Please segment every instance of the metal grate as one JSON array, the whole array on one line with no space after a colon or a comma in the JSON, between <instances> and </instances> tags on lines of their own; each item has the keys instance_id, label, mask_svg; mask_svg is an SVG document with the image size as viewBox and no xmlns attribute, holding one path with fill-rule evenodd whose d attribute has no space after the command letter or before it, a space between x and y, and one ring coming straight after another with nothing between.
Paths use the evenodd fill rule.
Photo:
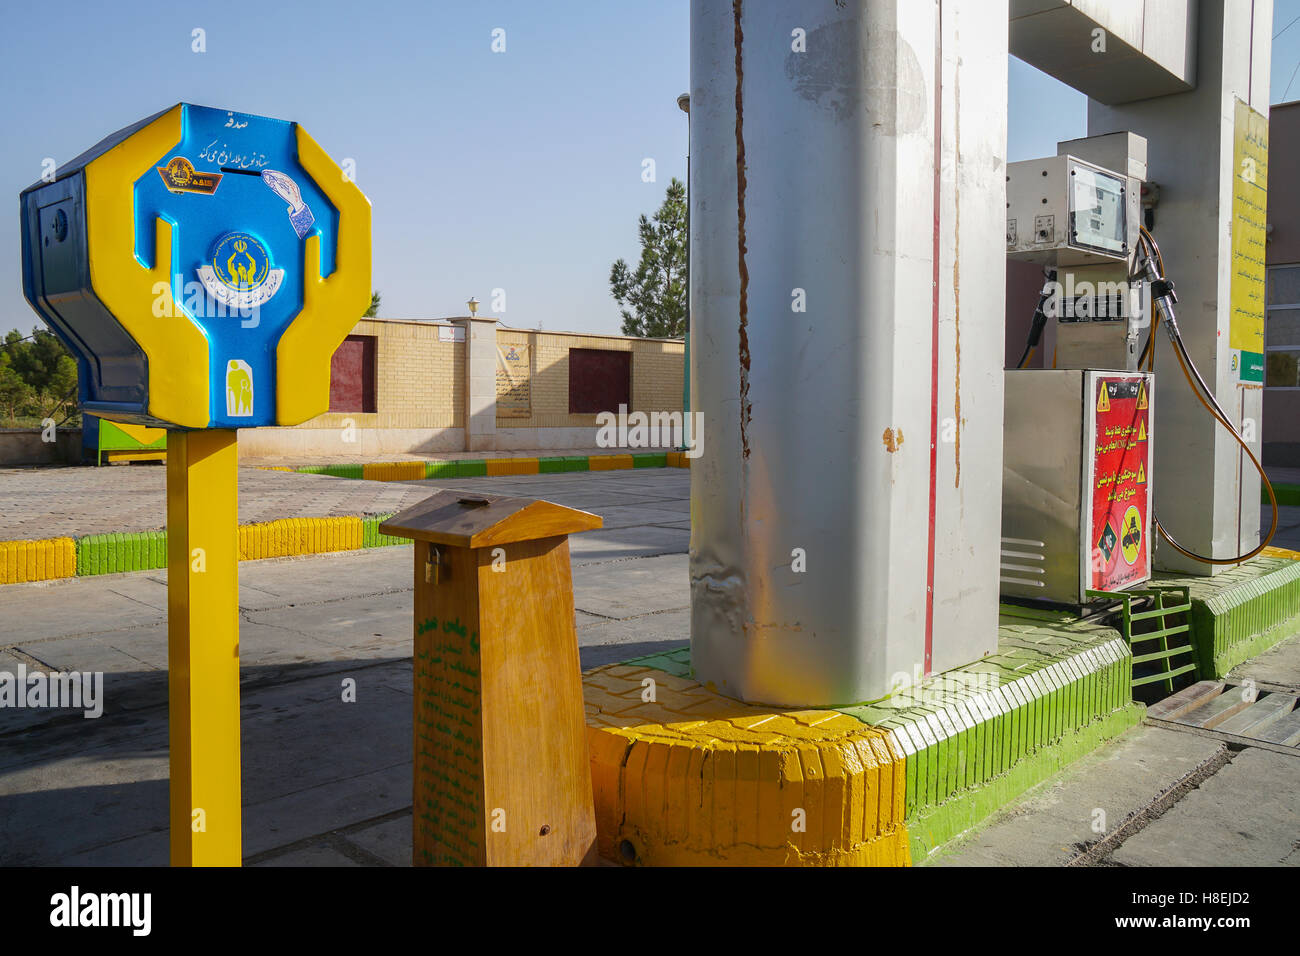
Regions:
<instances>
[{"instance_id":1,"label":"metal grate","mask_svg":"<svg viewBox=\"0 0 1300 956\"><path fill-rule=\"evenodd\" d=\"M1121 601L1122 633L1133 651L1133 670L1132 687L1162 682L1169 693L1174 692L1174 678L1189 673L1197 678L1197 661L1185 615L1192 610L1188 586L1164 586L1124 592L1087 590L1087 597ZM1168 616L1184 615L1183 623L1170 625ZM1182 642L1171 647L1170 639L1185 634ZM1140 666L1152 663L1154 672ZM1145 650L1154 642L1158 649Z\"/></svg>"}]
</instances>

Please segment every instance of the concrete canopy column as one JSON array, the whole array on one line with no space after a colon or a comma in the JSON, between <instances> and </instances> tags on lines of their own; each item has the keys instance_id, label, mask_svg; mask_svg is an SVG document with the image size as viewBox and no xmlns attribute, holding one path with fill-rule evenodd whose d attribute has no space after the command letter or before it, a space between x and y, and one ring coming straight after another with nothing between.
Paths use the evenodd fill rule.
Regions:
<instances>
[{"instance_id":1,"label":"concrete canopy column","mask_svg":"<svg viewBox=\"0 0 1300 956\"><path fill-rule=\"evenodd\" d=\"M1236 426L1249 432L1257 456L1260 452L1262 387L1244 378L1233 362L1234 322L1249 321L1233 309L1234 274L1256 268L1263 283L1263 248L1257 264L1233 259L1234 198L1239 172L1233 160L1238 101L1268 118L1272 0L1225 0L1199 4L1197 88L1189 92L1109 106L1091 99L1088 108L1088 135L1130 130L1148 138L1148 177L1161 187L1152 230L1161 247L1168 276L1176 283L1178 323L1191 356ZM1221 559L1248 551L1259 542L1260 478L1233 438L1203 408L1184 379L1164 332L1158 337L1155 415L1155 504L1162 523L1187 549ZM1208 575L1222 569L1187 559L1159 539L1155 553L1156 567Z\"/></svg>"},{"instance_id":2,"label":"concrete canopy column","mask_svg":"<svg viewBox=\"0 0 1300 956\"><path fill-rule=\"evenodd\" d=\"M497 446L496 425L496 382L497 368L496 331L497 319L490 317L463 317L450 320L464 329L465 363L465 408L464 447L466 451L495 450Z\"/></svg>"},{"instance_id":3,"label":"concrete canopy column","mask_svg":"<svg viewBox=\"0 0 1300 956\"><path fill-rule=\"evenodd\" d=\"M850 3L694 0L691 21L691 395L706 432L703 456L692 464L692 659L697 677L729 696L781 706L838 705L883 696L896 682L972 661L996 646L1000 522L1007 26L1007 2L872 0Z\"/></svg>"}]
</instances>

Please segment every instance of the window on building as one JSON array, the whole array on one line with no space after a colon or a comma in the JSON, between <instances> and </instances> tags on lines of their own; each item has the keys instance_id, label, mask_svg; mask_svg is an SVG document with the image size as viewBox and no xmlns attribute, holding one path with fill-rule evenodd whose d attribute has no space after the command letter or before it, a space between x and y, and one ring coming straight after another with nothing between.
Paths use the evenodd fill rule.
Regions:
<instances>
[{"instance_id":1,"label":"window on building","mask_svg":"<svg viewBox=\"0 0 1300 956\"><path fill-rule=\"evenodd\" d=\"M1273 267L1268 270L1265 334L1266 358L1266 386L1273 388L1300 388L1300 264Z\"/></svg>"},{"instance_id":2,"label":"window on building","mask_svg":"<svg viewBox=\"0 0 1300 956\"><path fill-rule=\"evenodd\" d=\"M631 353L627 351L571 348L569 352L569 413L581 413L617 412L620 405L631 406Z\"/></svg>"},{"instance_id":3,"label":"window on building","mask_svg":"<svg viewBox=\"0 0 1300 956\"><path fill-rule=\"evenodd\" d=\"M367 335L350 335L336 350L331 359L330 412L350 412L367 413L376 411L376 371L377 337Z\"/></svg>"}]
</instances>

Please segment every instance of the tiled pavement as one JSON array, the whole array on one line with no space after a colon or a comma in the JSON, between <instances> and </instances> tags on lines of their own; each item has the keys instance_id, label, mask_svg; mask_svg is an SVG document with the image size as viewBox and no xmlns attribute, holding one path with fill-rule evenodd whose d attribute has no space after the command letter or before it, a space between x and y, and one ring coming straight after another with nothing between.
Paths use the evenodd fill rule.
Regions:
<instances>
[{"instance_id":1,"label":"tiled pavement","mask_svg":"<svg viewBox=\"0 0 1300 956\"><path fill-rule=\"evenodd\" d=\"M482 492L547 497L561 493L565 498L551 498L559 503L590 510L609 509L606 528L617 528L629 518L617 508L658 500L664 494L650 489L673 488L668 497L685 498L689 488L689 472L676 469L640 469L628 471L405 482L380 482L271 471L245 465L239 471L239 519L241 524L286 518L384 514L404 509L428 496L436 488L465 488ZM0 470L0 540L37 539L107 533L158 530L165 527L165 469L159 464L142 464L96 468L17 468ZM680 501L662 521L683 526L688 508ZM618 476L602 483L598 475Z\"/></svg>"}]
</instances>

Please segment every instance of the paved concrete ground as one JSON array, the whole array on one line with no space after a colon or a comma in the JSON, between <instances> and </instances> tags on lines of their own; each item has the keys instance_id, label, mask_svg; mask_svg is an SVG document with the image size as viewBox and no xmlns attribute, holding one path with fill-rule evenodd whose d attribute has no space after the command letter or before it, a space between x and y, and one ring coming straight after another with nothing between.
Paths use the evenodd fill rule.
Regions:
<instances>
[{"instance_id":1,"label":"paved concrete ground","mask_svg":"<svg viewBox=\"0 0 1300 956\"><path fill-rule=\"evenodd\" d=\"M251 865L406 864L410 834L411 550L395 548L243 564L240 573L245 854ZM144 572L10 586L0 589L0 669L105 671L106 711L98 720L52 711L0 710L0 863L163 864L167 859L166 572ZM1159 814L1147 812L1155 796L1220 754L1217 741L1146 726L1099 750L1024 798L940 856L939 864L1059 864L1098 835L1091 827L1101 809L1111 830L1136 813L1144 823L1105 856L1106 863L1296 863L1298 759L1254 750L1234 755ZM376 510L393 510L441 487L537 496L603 514L606 528L572 538L578 633L584 668L681 646L688 636L688 472L674 468L388 484L262 472L240 475L297 503L313 495L385 495ZM1240 667L1232 676L1300 686L1300 641L1295 639ZM74 523L94 519L101 503L84 499L65 506ZM343 703L340 683L349 676L357 682L357 702Z\"/></svg>"},{"instance_id":2,"label":"paved concrete ground","mask_svg":"<svg viewBox=\"0 0 1300 956\"><path fill-rule=\"evenodd\" d=\"M272 864L408 863L411 791L411 548L395 547L343 554L245 563L240 568L244 822L244 851L250 862ZM0 588L0 670L105 671L105 714L97 719L46 710L0 710L0 864L163 864L167 861L166 573L160 571L63 580ZM421 498L443 487L538 496L605 515L606 529L572 537L576 614L584 668L683 646L688 636L687 542L689 473L675 468L386 485L324 478ZM351 676L357 683L357 702L342 703L341 681ZM315 486L314 476L282 475Z\"/></svg>"},{"instance_id":3,"label":"paved concrete ground","mask_svg":"<svg viewBox=\"0 0 1300 956\"><path fill-rule=\"evenodd\" d=\"M1020 865L1063 866L1085 847L1110 835L1114 845L1102 847L1095 864L1131 866L1300 866L1300 752L1290 755L1255 748L1231 749L1215 738L1153 726L1141 726L1104 746L996 814L989 823L944 848L931 862L947 866ZM1300 634L1236 668L1228 677L1236 682L1249 677L1300 693ZM1192 775L1196 778L1159 800L1176 782Z\"/></svg>"},{"instance_id":4,"label":"paved concrete ground","mask_svg":"<svg viewBox=\"0 0 1300 956\"><path fill-rule=\"evenodd\" d=\"M1300 507L1294 506L1279 506L1278 528L1272 541L1271 546L1293 550L1300 550ZM1261 507L1261 523L1260 527L1261 535L1267 532L1271 518L1271 509L1268 505Z\"/></svg>"},{"instance_id":5,"label":"paved concrete ground","mask_svg":"<svg viewBox=\"0 0 1300 956\"><path fill-rule=\"evenodd\" d=\"M0 469L0 540L33 539L102 533L159 530L165 527L165 468L160 462L113 466ZM404 509L428 495L420 482L392 483L263 470L244 461L239 471L239 521L245 523L297 517L319 517L379 514ZM606 454L608 450L575 451L571 454ZM540 475L519 477L546 479L565 476ZM500 457L519 457L522 453L502 452ZM290 464L283 459L272 464ZM400 460L396 455L384 460Z\"/></svg>"}]
</instances>

